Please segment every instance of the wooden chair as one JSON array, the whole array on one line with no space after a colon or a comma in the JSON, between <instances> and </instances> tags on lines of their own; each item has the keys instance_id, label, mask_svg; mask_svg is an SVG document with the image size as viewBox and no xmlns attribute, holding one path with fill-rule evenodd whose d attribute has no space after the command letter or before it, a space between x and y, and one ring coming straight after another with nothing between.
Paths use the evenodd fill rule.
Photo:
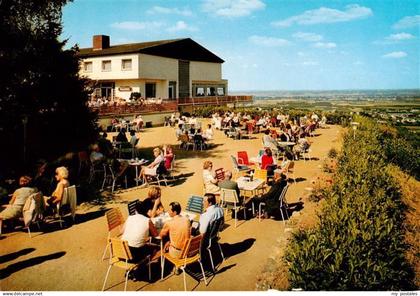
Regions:
<instances>
[{"instance_id":1,"label":"wooden chair","mask_svg":"<svg viewBox=\"0 0 420 296\"><path fill-rule=\"evenodd\" d=\"M203 235L199 235L191 238L186 242L182 251L180 258L174 258L167 253L163 253L163 258L161 274L161 278L163 279L164 269L164 265L165 259L169 261L176 267L174 268L179 268L183 271L184 289L186 292L186 267L191 264L198 262L200 265L204 281L207 287L207 282L203 266L201 262L201 256L200 252Z\"/></svg>"},{"instance_id":2,"label":"wooden chair","mask_svg":"<svg viewBox=\"0 0 420 296\"><path fill-rule=\"evenodd\" d=\"M294 174L294 169L295 163L294 161L290 161L286 166L284 170L285 175L286 173L287 178L289 178L289 176L293 176L293 180L296 185L296 178Z\"/></svg>"},{"instance_id":3,"label":"wooden chair","mask_svg":"<svg viewBox=\"0 0 420 296\"><path fill-rule=\"evenodd\" d=\"M105 213L105 215L107 222L108 229L107 244L104 251L102 258L103 261L107 250L110 246L110 239L113 237L117 237L121 235L122 235L122 227L124 223L125 222L122 214L119 208L112 208ZM112 255L111 250L110 251L110 255Z\"/></svg>"},{"instance_id":4,"label":"wooden chair","mask_svg":"<svg viewBox=\"0 0 420 296\"><path fill-rule=\"evenodd\" d=\"M254 179L260 179L264 181L264 184L255 191L260 191L261 194L265 193L266 188L265 184L267 181L267 179L268 175L267 170L263 169L255 169L254 172Z\"/></svg>"},{"instance_id":5,"label":"wooden chair","mask_svg":"<svg viewBox=\"0 0 420 296\"><path fill-rule=\"evenodd\" d=\"M236 190L228 189L221 188L221 207L225 209L225 216L227 216L227 211L230 207L234 212L235 228L237 227L237 210L243 208L244 212L244 216L246 220L246 208L244 203L240 202Z\"/></svg>"},{"instance_id":6,"label":"wooden chair","mask_svg":"<svg viewBox=\"0 0 420 296\"><path fill-rule=\"evenodd\" d=\"M215 170L215 172L216 178L219 182L224 180L225 178L225 172L223 168L219 168Z\"/></svg>"},{"instance_id":7,"label":"wooden chair","mask_svg":"<svg viewBox=\"0 0 420 296\"><path fill-rule=\"evenodd\" d=\"M126 271L125 276L125 281L124 292L127 288L127 283L130 272L132 271L142 264L148 261L149 277L149 282L151 278L151 266L150 255L148 255L143 259L138 262L133 262L133 257L128 246L128 242L117 238L110 238L109 243L112 257L109 261L109 265L104 282L102 289L104 292L105 287L110 271L113 266L121 268Z\"/></svg>"}]
</instances>

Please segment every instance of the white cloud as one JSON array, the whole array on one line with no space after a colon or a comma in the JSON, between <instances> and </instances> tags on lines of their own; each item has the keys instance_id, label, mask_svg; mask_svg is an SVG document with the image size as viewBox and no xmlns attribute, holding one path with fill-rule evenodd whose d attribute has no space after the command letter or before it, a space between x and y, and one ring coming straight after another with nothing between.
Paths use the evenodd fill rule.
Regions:
<instances>
[{"instance_id":1,"label":"white cloud","mask_svg":"<svg viewBox=\"0 0 420 296\"><path fill-rule=\"evenodd\" d=\"M304 66L315 66L319 65L319 62L313 61L305 61L301 64Z\"/></svg>"},{"instance_id":2,"label":"white cloud","mask_svg":"<svg viewBox=\"0 0 420 296\"><path fill-rule=\"evenodd\" d=\"M407 40L415 38L416 37L411 34L402 32L402 33L395 34L391 34L391 35L385 38L386 39L392 41L396 41Z\"/></svg>"},{"instance_id":3,"label":"white cloud","mask_svg":"<svg viewBox=\"0 0 420 296\"><path fill-rule=\"evenodd\" d=\"M204 0L202 6L204 11L210 14L215 14L219 16L228 17L241 17L250 15L253 11L264 9L266 5L260 0Z\"/></svg>"},{"instance_id":4,"label":"white cloud","mask_svg":"<svg viewBox=\"0 0 420 296\"><path fill-rule=\"evenodd\" d=\"M161 22L143 22L125 21L127 22L122 22L112 23L110 26L114 28L126 30L142 30L147 29L158 28L162 26L164 24Z\"/></svg>"},{"instance_id":5,"label":"white cloud","mask_svg":"<svg viewBox=\"0 0 420 296\"><path fill-rule=\"evenodd\" d=\"M288 40L279 38L262 36L252 35L254 36L250 36L248 39L251 43L262 46L271 47L277 47L286 46L290 44L290 43Z\"/></svg>"},{"instance_id":6,"label":"white cloud","mask_svg":"<svg viewBox=\"0 0 420 296\"><path fill-rule=\"evenodd\" d=\"M294 34L293 33L293 37L297 39L299 39L305 41L312 42L321 41L323 38L323 36L318 34L312 33L298 32Z\"/></svg>"},{"instance_id":7,"label":"white cloud","mask_svg":"<svg viewBox=\"0 0 420 296\"><path fill-rule=\"evenodd\" d=\"M336 46L336 44L332 42L325 42L327 43L322 42L318 42L313 45L313 46L319 48L323 48L328 49L337 47Z\"/></svg>"},{"instance_id":8,"label":"white cloud","mask_svg":"<svg viewBox=\"0 0 420 296\"><path fill-rule=\"evenodd\" d=\"M398 52L393 52L386 54L381 57L385 58L403 58L407 56L407 53L406 53L402 51L396 51Z\"/></svg>"},{"instance_id":9,"label":"white cloud","mask_svg":"<svg viewBox=\"0 0 420 296\"><path fill-rule=\"evenodd\" d=\"M401 29L415 27L420 25L420 15L415 15L413 16L407 16L403 18L393 25L393 29Z\"/></svg>"},{"instance_id":10,"label":"white cloud","mask_svg":"<svg viewBox=\"0 0 420 296\"><path fill-rule=\"evenodd\" d=\"M284 20L273 22L272 23L273 26L284 27L290 26L294 24L305 25L320 24L341 22L345 22L368 17L374 14L370 8L361 6L356 4L346 6L344 11L323 7L313 10L308 10L303 13L299 15L293 16Z\"/></svg>"},{"instance_id":11,"label":"white cloud","mask_svg":"<svg viewBox=\"0 0 420 296\"><path fill-rule=\"evenodd\" d=\"M174 26L167 28L167 31L171 32L184 31L188 31L192 32L194 31L198 31L198 28L193 26L188 25L188 24L183 21L178 21Z\"/></svg>"},{"instance_id":12,"label":"white cloud","mask_svg":"<svg viewBox=\"0 0 420 296\"><path fill-rule=\"evenodd\" d=\"M189 16L193 15L192 11L190 9L186 8L182 9L176 8L170 8L159 6L155 6L153 7L146 12L149 14L172 14L185 16Z\"/></svg>"}]
</instances>

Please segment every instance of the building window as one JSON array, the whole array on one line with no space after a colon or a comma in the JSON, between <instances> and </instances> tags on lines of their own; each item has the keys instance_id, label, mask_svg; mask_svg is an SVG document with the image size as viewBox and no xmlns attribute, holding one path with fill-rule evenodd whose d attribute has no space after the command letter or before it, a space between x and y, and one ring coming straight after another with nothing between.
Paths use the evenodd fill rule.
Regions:
<instances>
[{"instance_id":1,"label":"building window","mask_svg":"<svg viewBox=\"0 0 420 296\"><path fill-rule=\"evenodd\" d=\"M216 95L215 90L215 88L213 87L207 87L207 96L214 96Z\"/></svg>"},{"instance_id":2,"label":"building window","mask_svg":"<svg viewBox=\"0 0 420 296\"><path fill-rule=\"evenodd\" d=\"M203 96L205 95L204 91L204 87L197 87L196 92L196 96Z\"/></svg>"},{"instance_id":3,"label":"building window","mask_svg":"<svg viewBox=\"0 0 420 296\"><path fill-rule=\"evenodd\" d=\"M107 61L102 61L102 71L111 71L111 61L109 60L105 60Z\"/></svg>"},{"instance_id":4,"label":"building window","mask_svg":"<svg viewBox=\"0 0 420 296\"><path fill-rule=\"evenodd\" d=\"M130 59L123 59L122 62L122 70L125 71L132 70L132 60Z\"/></svg>"},{"instance_id":5,"label":"building window","mask_svg":"<svg viewBox=\"0 0 420 296\"><path fill-rule=\"evenodd\" d=\"M84 72L92 72L92 62L84 62Z\"/></svg>"},{"instance_id":6,"label":"building window","mask_svg":"<svg viewBox=\"0 0 420 296\"><path fill-rule=\"evenodd\" d=\"M224 95L224 88L219 88L221 87L217 88L217 95L222 96Z\"/></svg>"},{"instance_id":7,"label":"building window","mask_svg":"<svg viewBox=\"0 0 420 296\"><path fill-rule=\"evenodd\" d=\"M156 83L146 83L145 87L146 91L146 98L155 98L156 96Z\"/></svg>"}]
</instances>

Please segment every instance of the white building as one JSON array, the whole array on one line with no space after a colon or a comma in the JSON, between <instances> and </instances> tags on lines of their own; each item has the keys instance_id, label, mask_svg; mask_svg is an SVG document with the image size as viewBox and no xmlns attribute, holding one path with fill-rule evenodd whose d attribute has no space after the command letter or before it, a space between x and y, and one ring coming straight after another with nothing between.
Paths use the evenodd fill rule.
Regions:
<instances>
[{"instance_id":1,"label":"white building","mask_svg":"<svg viewBox=\"0 0 420 296\"><path fill-rule=\"evenodd\" d=\"M93 47L80 49L78 55L82 61L80 71L80 75L97 82L95 91L95 95L99 97L120 97L126 99L130 98L131 93L140 93L142 98L156 98L169 99L208 96L226 96L228 84L227 80L222 79L222 66L223 60L205 48L189 38L117 45L110 46L110 36L96 35L93 39Z\"/></svg>"}]
</instances>

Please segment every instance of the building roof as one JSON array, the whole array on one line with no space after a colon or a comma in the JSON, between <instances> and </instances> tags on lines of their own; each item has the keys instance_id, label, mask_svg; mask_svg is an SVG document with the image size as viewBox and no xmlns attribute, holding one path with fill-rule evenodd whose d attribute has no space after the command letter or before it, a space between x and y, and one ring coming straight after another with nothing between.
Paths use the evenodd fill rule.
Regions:
<instances>
[{"instance_id":1,"label":"building roof","mask_svg":"<svg viewBox=\"0 0 420 296\"><path fill-rule=\"evenodd\" d=\"M164 40L148 42L127 44L116 45L100 50L93 50L93 48L83 48L79 50L78 56L82 58L116 55L132 53L140 53L152 55L183 60L209 62L218 63L222 63L225 61L220 58L196 42L189 38L181 39Z\"/></svg>"}]
</instances>

